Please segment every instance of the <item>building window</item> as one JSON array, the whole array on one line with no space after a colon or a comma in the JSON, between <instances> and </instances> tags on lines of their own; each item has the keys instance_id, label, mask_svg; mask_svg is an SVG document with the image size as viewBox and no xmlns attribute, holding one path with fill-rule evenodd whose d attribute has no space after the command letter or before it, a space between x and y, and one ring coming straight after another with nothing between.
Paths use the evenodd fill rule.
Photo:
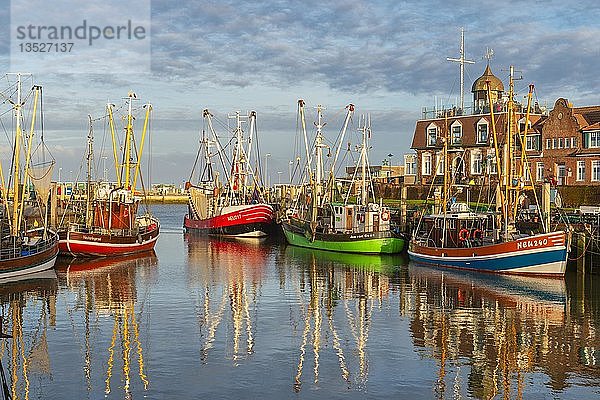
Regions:
<instances>
[{"instance_id":1,"label":"building window","mask_svg":"<svg viewBox=\"0 0 600 400\"><path fill-rule=\"evenodd\" d=\"M550 149L551 147L551 139L546 139L546 149Z\"/></svg>"},{"instance_id":2,"label":"building window","mask_svg":"<svg viewBox=\"0 0 600 400\"><path fill-rule=\"evenodd\" d=\"M462 125L457 121L458 122L453 123L451 127L451 144L454 145L461 145L462 143Z\"/></svg>"},{"instance_id":3,"label":"building window","mask_svg":"<svg viewBox=\"0 0 600 400\"><path fill-rule=\"evenodd\" d=\"M592 175L591 180L594 181L600 181L600 160L595 160L593 161L592 162Z\"/></svg>"},{"instance_id":4,"label":"building window","mask_svg":"<svg viewBox=\"0 0 600 400\"><path fill-rule=\"evenodd\" d=\"M489 126L487 122L483 118L477 125L477 142L478 144L482 144L487 143L489 130L488 129Z\"/></svg>"},{"instance_id":5,"label":"building window","mask_svg":"<svg viewBox=\"0 0 600 400\"><path fill-rule=\"evenodd\" d=\"M431 175L431 154L427 153L423 153L422 156L422 175Z\"/></svg>"},{"instance_id":6,"label":"building window","mask_svg":"<svg viewBox=\"0 0 600 400\"><path fill-rule=\"evenodd\" d=\"M437 141L438 132L438 128L435 124L431 124L427 129L427 146L435 146Z\"/></svg>"},{"instance_id":7,"label":"building window","mask_svg":"<svg viewBox=\"0 0 600 400\"><path fill-rule=\"evenodd\" d=\"M529 161L525 161L523 165L523 175L524 179L526 182L530 182L531 180L531 165Z\"/></svg>"},{"instance_id":8,"label":"building window","mask_svg":"<svg viewBox=\"0 0 600 400\"><path fill-rule=\"evenodd\" d=\"M437 153L436 154L436 174L439 175L443 175L445 170L445 161L444 157L443 152L439 152Z\"/></svg>"},{"instance_id":9,"label":"building window","mask_svg":"<svg viewBox=\"0 0 600 400\"><path fill-rule=\"evenodd\" d=\"M593 132L589 132L589 148L596 148L600 147L600 131L591 131Z\"/></svg>"},{"instance_id":10,"label":"building window","mask_svg":"<svg viewBox=\"0 0 600 400\"><path fill-rule=\"evenodd\" d=\"M540 151L541 149L541 139L540 135L530 135L526 137L526 150L529 151Z\"/></svg>"},{"instance_id":11,"label":"building window","mask_svg":"<svg viewBox=\"0 0 600 400\"><path fill-rule=\"evenodd\" d=\"M489 174L496 174L497 172L497 164L495 154L495 150L491 149L487 151L486 160L486 173Z\"/></svg>"},{"instance_id":12,"label":"building window","mask_svg":"<svg viewBox=\"0 0 600 400\"><path fill-rule=\"evenodd\" d=\"M552 149L558 148L557 147L557 138L553 138L552 141Z\"/></svg>"},{"instance_id":13,"label":"building window","mask_svg":"<svg viewBox=\"0 0 600 400\"><path fill-rule=\"evenodd\" d=\"M482 153L479 151L472 151L471 154L471 174L478 175L482 173Z\"/></svg>"},{"instance_id":14,"label":"building window","mask_svg":"<svg viewBox=\"0 0 600 400\"><path fill-rule=\"evenodd\" d=\"M541 182L544 180L544 171L545 171L543 162L537 162L536 165L536 181Z\"/></svg>"},{"instance_id":15,"label":"building window","mask_svg":"<svg viewBox=\"0 0 600 400\"><path fill-rule=\"evenodd\" d=\"M571 148L577 148L577 138L575 137L571 137Z\"/></svg>"},{"instance_id":16,"label":"building window","mask_svg":"<svg viewBox=\"0 0 600 400\"><path fill-rule=\"evenodd\" d=\"M413 154L406 154L408 155L404 155L405 173L405 175L416 175L416 164L415 155Z\"/></svg>"},{"instance_id":17,"label":"building window","mask_svg":"<svg viewBox=\"0 0 600 400\"><path fill-rule=\"evenodd\" d=\"M585 160L580 160L582 161L577 161L577 171L576 180L579 181L584 181L585 179Z\"/></svg>"},{"instance_id":18,"label":"building window","mask_svg":"<svg viewBox=\"0 0 600 400\"><path fill-rule=\"evenodd\" d=\"M558 138L558 148L561 149L564 147L563 144L563 138L561 137L562 138Z\"/></svg>"}]
</instances>

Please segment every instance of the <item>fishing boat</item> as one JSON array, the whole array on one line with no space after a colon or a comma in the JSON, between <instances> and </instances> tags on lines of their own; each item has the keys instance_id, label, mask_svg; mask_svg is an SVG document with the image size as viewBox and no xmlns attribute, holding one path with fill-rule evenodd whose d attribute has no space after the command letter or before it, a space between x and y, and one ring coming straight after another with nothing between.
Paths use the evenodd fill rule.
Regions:
<instances>
[{"instance_id":1,"label":"fishing boat","mask_svg":"<svg viewBox=\"0 0 600 400\"><path fill-rule=\"evenodd\" d=\"M232 117L236 123L231 144L230 158L227 154L227 149L221 144L213 125L213 116L206 108L203 112L205 124L196 159L189 180L185 186L188 197L188 213L184 218L183 226L187 232L242 238L262 238L268 236L273 229L275 221L273 207L265 201L265 186L253 168L253 157L259 162L258 149L254 144L256 133L256 112L252 111L246 117L237 112ZM224 175L224 183L219 180L219 171L213 170L215 163L220 163L221 171ZM247 139L242 128L242 122L249 122L249 131ZM197 176L196 184L190 182ZM196 171L199 159L201 166Z\"/></svg>"},{"instance_id":2,"label":"fishing boat","mask_svg":"<svg viewBox=\"0 0 600 400\"><path fill-rule=\"evenodd\" d=\"M530 275L564 276L570 244L570 231L555 230L550 227L550 194L549 182L542 186L541 202L534 187L523 178L529 171L526 149L521 143L526 143L530 127L528 123L518 121L530 121L530 114L533 85L530 85L525 115L518 112L514 100L513 66L510 70L510 85L506 115L506 133L500 138L497 133L494 107L489 107L495 157L490 160L500 174L497 182L489 181L490 187L495 186L496 204L493 209L474 211L465 203L456 201L457 185L449 162L443 161L443 185L438 192L438 200L433 213L421 215L415 228L408 252L413 261L445 267L500 273ZM446 123L445 137L441 138L443 145L443 158L447 161L449 136ZM487 94L490 105L492 98L489 81L487 81ZM531 221L523 221L524 214ZM532 198L535 204L529 204Z\"/></svg>"},{"instance_id":3,"label":"fishing boat","mask_svg":"<svg viewBox=\"0 0 600 400\"><path fill-rule=\"evenodd\" d=\"M15 130L10 145L12 145L12 157L10 161L10 171L7 182L1 164L0 167L1 189L0 228L0 280L16 278L22 275L40 272L54 267L58 252L58 234L47 227L48 217L48 203L52 171L55 163L53 159L46 159L49 154L43 140L43 130L39 141L34 141L36 124L36 118L40 113L40 122L43 118L41 103L42 86L33 85L30 93L22 93L22 79L31 76L23 74L9 74L7 81L16 76L16 82L12 82L8 88L1 93L5 104L9 103L12 107L14 121L2 126L14 126ZM24 126L24 115L30 115L30 127Z\"/></svg>"},{"instance_id":4,"label":"fishing boat","mask_svg":"<svg viewBox=\"0 0 600 400\"><path fill-rule=\"evenodd\" d=\"M340 155L348 125L354 112L354 105L350 104L346 108L346 113L336 150L329 172L326 177L323 151L325 147L323 132L324 123L322 114L323 106L317 106L316 134L313 151L309 152L309 144L306 128L303 100L299 100L298 106L307 156L305 181L300 186L300 190L295 203L287 212L287 216L282 222L283 231L289 244L302 247L324 250L354 253L377 254L391 254L401 252L406 244L402 235L392 229L390 222L390 209L375 199L368 159L368 139L371 135L370 118L362 117L362 126L359 130L361 134L361 144L358 149L360 168L356 168L347 190L343 196L339 192L335 177L335 168ZM356 201L349 200L352 190L357 188ZM357 177L358 170L362 176Z\"/></svg>"},{"instance_id":5,"label":"fishing boat","mask_svg":"<svg viewBox=\"0 0 600 400\"><path fill-rule=\"evenodd\" d=\"M78 221L69 224L67 228L59 232L60 236L59 246L61 253L76 257L95 257L118 256L144 252L152 250L159 236L160 223L148 210L143 214L139 213L140 204L144 198L136 193L138 178L142 183L142 193L146 192L144 188L140 170L141 158L148 129L148 123L152 108L151 104L144 105L145 117L138 154L133 127L133 103L138 97L131 91L126 99L127 110L124 140L122 144L123 152L119 163L117 136L114 129L113 104L107 104L107 117L112 139L116 179L116 183L91 181L91 172L93 161L93 137L92 120L90 116L90 129L88 135L86 201L85 209Z\"/></svg>"}]
</instances>

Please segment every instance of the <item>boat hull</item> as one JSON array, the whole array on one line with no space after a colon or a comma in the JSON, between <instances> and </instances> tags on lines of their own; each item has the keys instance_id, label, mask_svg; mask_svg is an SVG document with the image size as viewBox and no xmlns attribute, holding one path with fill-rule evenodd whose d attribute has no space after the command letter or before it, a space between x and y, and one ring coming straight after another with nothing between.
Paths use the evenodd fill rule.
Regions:
<instances>
[{"instance_id":1,"label":"boat hull","mask_svg":"<svg viewBox=\"0 0 600 400\"><path fill-rule=\"evenodd\" d=\"M237 237L258 238L268 236L273 229L274 221L274 212L272 206L263 203L259 204L245 205L224 207L221 211L220 215L210 218L204 219L192 219L187 214L184 218L184 227L187 232L191 232L232 237Z\"/></svg>"},{"instance_id":2,"label":"boat hull","mask_svg":"<svg viewBox=\"0 0 600 400\"><path fill-rule=\"evenodd\" d=\"M58 244L58 237L54 239L50 239L46 248L35 253L31 254L23 254L17 257L0 258L0 282L4 280L8 280L25 275L39 272L51 269L54 265L59 251ZM49 234L57 236L55 232L49 231Z\"/></svg>"},{"instance_id":3,"label":"boat hull","mask_svg":"<svg viewBox=\"0 0 600 400\"><path fill-rule=\"evenodd\" d=\"M289 244L307 248L340 252L370 254L392 254L399 253L404 249L405 243L405 239L390 231L372 232L343 234L339 233L331 234L316 233L314 238L308 234L306 229L301 228L283 221L282 227L286 238Z\"/></svg>"},{"instance_id":4,"label":"boat hull","mask_svg":"<svg viewBox=\"0 0 600 400\"><path fill-rule=\"evenodd\" d=\"M408 253L411 259L416 262L443 267L497 273L550 276L560 277L564 276L568 253L568 235L564 232L552 232L485 246L466 248L437 248L420 245L417 241L410 241Z\"/></svg>"},{"instance_id":5,"label":"boat hull","mask_svg":"<svg viewBox=\"0 0 600 400\"><path fill-rule=\"evenodd\" d=\"M113 233L90 233L75 231L70 231L62 233L59 242L59 247L61 254L68 255L75 257L108 257L135 254L153 250L159 235L160 228L158 223L156 222L155 226L142 234L134 235L120 235Z\"/></svg>"}]
</instances>

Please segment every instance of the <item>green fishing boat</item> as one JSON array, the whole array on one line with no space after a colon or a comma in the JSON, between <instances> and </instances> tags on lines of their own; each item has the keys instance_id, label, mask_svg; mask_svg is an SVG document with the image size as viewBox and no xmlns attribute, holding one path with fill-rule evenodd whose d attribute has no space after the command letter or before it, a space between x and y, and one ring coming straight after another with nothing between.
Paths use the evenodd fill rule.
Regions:
<instances>
[{"instance_id":1,"label":"green fishing boat","mask_svg":"<svg viewBox=\"0 0 600 400\"><path fill-rule=\"evenodd\" d=\"M362 144L356 148L360 154L358 164L362 168L356 168L353 178L346 186L346 194L338 193L341 186L335 183L334 169L354 107L351 103L348 107L336 152L330 170L329 176L325 179L322 150L326 147L322 132L324 124L322 120L322 106L317 106L316 136L314 142L314 158L311 152L307 158L307 183L300 186L300 191L296 198L296 202L287 210L286 217L282 222L282 228L289 244L307 248L340 252L371 254L392 254L399 253L405 248L405 238L392 228L390 219L391 213L388 207L375 200L367 154L370 134L370 119L366 117L361 118L362 124L359 130L362 137ZM300 119L304 128L304 102L299 100ZM350 201L350 192L358 189L354 202ZM304 130L305 145L308 150L308 138ZM337 197L343 197L342 201L332 201ZM360 170L360 177L356 176ZM311 161L315 164L313 169Z\"/></svg>"}]
</instances>

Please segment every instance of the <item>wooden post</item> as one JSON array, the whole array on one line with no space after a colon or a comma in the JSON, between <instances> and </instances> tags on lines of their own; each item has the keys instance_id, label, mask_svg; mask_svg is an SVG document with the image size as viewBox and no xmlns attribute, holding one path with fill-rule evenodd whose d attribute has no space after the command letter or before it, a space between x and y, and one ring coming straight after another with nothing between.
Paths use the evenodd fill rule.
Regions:
<instances>
[{"instance_id":1,"label":"wooden post","mask_svg":"<svg viewBox=\"0 0 600 400\"><path fill-rule=\"evenodd\" d=\"M406 185L403 184L401 188L401 193L400 214L401 230L404 232L408 231L407 230L407 189Z\"/></svg>"},{"instance_id":2,"label":"wooden post","mask_svg":"<svg viewBox=\"0 0 600 400\"><path fill-rule=\"evenodd\" d=\"M542 213L544 220L545 229L548 230L550 227L550 183L544 182L542 189Z\"/></svg>"},{"instance_id":3,"label":"wooden post","mask_svg":"<svg viewBox=\"0 0 600 400\"><path fill-rule=\"evenodd\" d=\"M577 253L576 251L577 257L577 270L578 274L585 275L585 261L586 257L585 253L586 249L586 235L583 233L578 233L576 243Z\"/></svg>"}]
</instances>

